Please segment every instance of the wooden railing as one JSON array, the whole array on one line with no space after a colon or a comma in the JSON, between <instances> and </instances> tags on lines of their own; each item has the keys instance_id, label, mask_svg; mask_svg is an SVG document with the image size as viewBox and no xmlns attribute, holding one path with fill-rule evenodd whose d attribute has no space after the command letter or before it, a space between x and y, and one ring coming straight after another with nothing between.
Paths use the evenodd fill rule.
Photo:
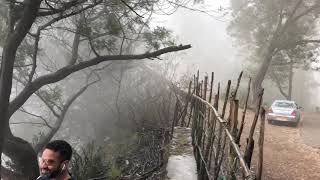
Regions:
<instances>
[{"instance_id":1,"label":"wooden railing","mask_svg":"<svg viewBox=\"0 0 320 180\"><path fill-rule=\"evenodd\" d=\"M218 90L213 98L213 72L211 78L210 88L208 91L208 77L206 76L203 81L199 82L199 71L192 82L189 85L188 93L185 97L183 109L181 103L178 98L176 108L181 110L179 114L177 109L174 115L173 125L192 126L192 140L194 148L194 153L197 164L198 176L198 180L225 179L247 179L245 180L261 179L263 156L264 122L264 116L265 112L263 108L260 108L262 100L263 90L260 94L259 102L255 109L255 114L247 140L247 144L243 153L240 149L240 141L243 129L249 96L251 79L249 81L241 121L238 120L239 108L239 101L237 95L242 75L242 72L238 79L235 89L230 93L231 81L229 81L227 86L221 114L218 113L220 99L220 84L218 84ZM258 159L258 168L255 174L250 168L254 141L253 136L259 115L261 113ZM226 112L230 115L225 119ZM210 102L214 98L214 103ZM226 108L229 103L229 109ZM193 88L191 87L193 83Z\"/></svg>"}]
</instances>

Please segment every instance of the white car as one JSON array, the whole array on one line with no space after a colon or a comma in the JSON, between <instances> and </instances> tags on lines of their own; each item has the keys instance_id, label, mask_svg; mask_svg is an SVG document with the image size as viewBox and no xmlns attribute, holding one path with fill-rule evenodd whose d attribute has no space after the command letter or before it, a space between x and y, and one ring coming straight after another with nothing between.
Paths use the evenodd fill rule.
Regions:
<instances>
[{"instance_id":1,"label":"white car","mask_svg":"<svg viewBox=\"0 0 320 180\"><path fill-rule=\"evenodd\" d=\"M267 119L269 123L273 124L276 122L293 125L293 126L297 126L299 123L301 114L299 109L301 108L293 101L283 100L277 100L275 101L274 101L268 111L267 115Z\"/></svg>"}]
</instances>

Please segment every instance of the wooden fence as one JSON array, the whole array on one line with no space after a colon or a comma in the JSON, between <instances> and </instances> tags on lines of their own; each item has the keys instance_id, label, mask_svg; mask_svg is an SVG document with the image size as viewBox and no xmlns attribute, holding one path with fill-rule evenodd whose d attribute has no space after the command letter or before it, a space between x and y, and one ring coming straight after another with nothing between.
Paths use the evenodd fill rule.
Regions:
<instances>
[{"instance_id":1,"label":"wooden fence","mask_svg":"<svg viewBox=\"0 0 320 180\"><path fill-rule=\"evenodd\" d=\"M211 74L211 80L209 85L207 75L203 80L199 80L199 72L194 76L194 80L190 82L187 95L184 98L183 102L177 98L176 108L172 126L185 126L192 127L192 141L194 148L194 153L197 164L198 176L198 180L237 179L247 179L245 180L261 179L263 159L263 150L265 111L261 106L263 91L260 93L258 105L255 108L255 114L247 140L247 144L243 153L240 149L240 141L244 126L250 90L251 78L249 81L241 119L241 122L238 118L239 110L239 101L237 98L237 93L241 82L242 72L240 74L235 88L231 92L231 82L229 79L226 89L221 114L218 112L220 99L220 82L213 98L213 89L214 73ZM258 153L258 166L255 173L250 169L252 156L254 147L254 140L253 136L259 116L259 112L261 117ZM228 117L225 118L226 113L228 113ZM226 110L229 104L229 111Z\"/></svg>"}]
</instances>

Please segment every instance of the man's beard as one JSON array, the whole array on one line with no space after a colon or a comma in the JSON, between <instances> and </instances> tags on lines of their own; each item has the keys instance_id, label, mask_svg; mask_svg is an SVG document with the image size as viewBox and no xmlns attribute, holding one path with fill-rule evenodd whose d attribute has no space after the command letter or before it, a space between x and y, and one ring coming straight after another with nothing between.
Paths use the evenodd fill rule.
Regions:
<instances>
[{"instance_id":1,"label":"man's beard","mask_svg":"<svg viewBox=\"0 0 320 180\"><path fill-rule=\"evenodd\" d=\"M43 174L42 176L50 179L55 178L59 175L60 175L61 171L62 173L62 168L60 168L60 164L58 168L58 169L55 170L51 172Z\"/></svg>"}]
</instances>

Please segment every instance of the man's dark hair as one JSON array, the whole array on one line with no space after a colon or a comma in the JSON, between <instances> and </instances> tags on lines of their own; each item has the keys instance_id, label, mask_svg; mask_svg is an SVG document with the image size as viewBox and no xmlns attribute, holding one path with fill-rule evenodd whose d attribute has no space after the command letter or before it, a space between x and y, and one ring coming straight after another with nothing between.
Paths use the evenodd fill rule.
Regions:
<instances>
[{"instance_id":1,"label":"man's dark hair","mask_svg":"<svg viewBox=\"0 0 320 180\"><path fill-rule=\"evenodd\" d=\"M72 148L70 144L65 141L61 140L56 140L49 142L45 147L45 149L49 149L59 153L62 161L66 160L70 160L72 155Z\"/></svg>"}]
</instances>

